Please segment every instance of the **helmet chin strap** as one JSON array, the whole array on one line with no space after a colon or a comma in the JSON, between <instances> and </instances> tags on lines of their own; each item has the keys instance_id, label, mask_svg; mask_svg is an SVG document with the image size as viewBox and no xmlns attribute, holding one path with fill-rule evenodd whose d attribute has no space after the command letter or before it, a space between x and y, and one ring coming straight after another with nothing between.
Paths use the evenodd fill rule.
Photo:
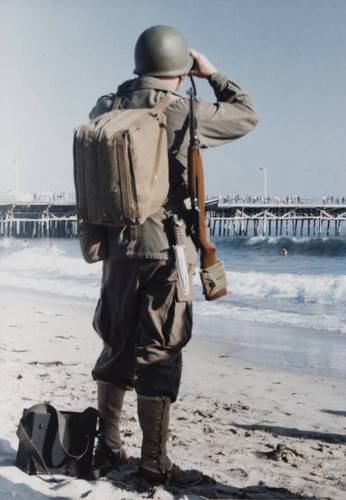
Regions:
<instances>
[{"instance_id":1,"label":"helmet chin strap","mask_svg":"<svg viewBox=\"0 0 346 500\"><path fill-rule=\"evenodd\" d=\"M192 76L187 73L186 74L180 75L179 78L179 83L176 88L176 90L178 90L180 89L183 82L188 75L189 77L194 90L194 94L196 95L196 86Z\"/></svg>"},{"instance_id":2,"label":"helmet chin strap","mask_svg":"<svg viewBox=\"0 0 346 500\"><path fill-rule=\"evenodd\" d=\"M179 78L179 82L177 86L176 90L179 90L180 89L183 82L186 77L186 74L182 75L180 75Z\"/></svg>"}]
</instances>

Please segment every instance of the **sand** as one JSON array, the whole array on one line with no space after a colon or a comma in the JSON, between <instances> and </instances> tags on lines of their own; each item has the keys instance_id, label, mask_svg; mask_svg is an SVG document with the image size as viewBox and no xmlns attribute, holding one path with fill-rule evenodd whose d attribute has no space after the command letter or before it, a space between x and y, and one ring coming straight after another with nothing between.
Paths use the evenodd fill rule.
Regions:
<instances>
[{"instance_id":1,"label":"sand","mask_svg":"<svg viewBox=\"0 0 346 500\"><path fill-rule=\"evenodd\" d=\"M91 327L93 308L36 294L24 294L8 289L1 291L0 304L1 325L0 356L1 378L0 427L0 499L76 499L83 498L99 500L148 498L159 499L234 499L243 498L270 499L291 498L346 499L346 380L282 371L231 357L238 347L214 342L193 339L184 352L183 379L179 399L172 407L169 444L169 456L178 465L185 468L197 468L204 473L202 484L187 489L152 487L136 477L141 438L136 412L136 399L133 391L127 393L122 422L124 443L133 456L126 465L98 481L89 481L67 477L60 483L49 482L46 478L28 475L14 466L18 444L16 429L23 410L39 402L49 402L60 410L80 411L89 406L96 406L96 387L90 373L102 343Z\"/></svg>"}]
</instances>

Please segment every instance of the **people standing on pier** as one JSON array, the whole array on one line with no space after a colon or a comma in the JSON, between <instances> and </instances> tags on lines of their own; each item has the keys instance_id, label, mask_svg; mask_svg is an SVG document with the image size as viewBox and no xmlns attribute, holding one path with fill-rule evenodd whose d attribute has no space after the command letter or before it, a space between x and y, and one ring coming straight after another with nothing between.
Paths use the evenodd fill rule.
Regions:
<instances>
[{"instance_id":1,"label":"people standing on pier","mask_svg":"<svg viewBox=\"0 0 346 500\"><path fill-rule=\"evenodd\" d=\"M89 116L94 118L112 109L116 97L120 97L122 108L150 108L166 95L176 95L176 100L166 109L167 121L170 190L164 206L137 228L137 238L133 242L129 228L108 228L108 258L104 261L101 296L95 312L93 327L106 342L93 370L93 377L97 380L99 410L106 424L95 454L95 466L116 467L127 455L122 446L119 425L126 390L134 387L137 393L139 423L143 434L139 475L151 483L173 484L182 487L198 483L203 475L197 470L186 471L172 464L166 450L171 403L177 399L182 369L182 349L190 339L192 327L192 293L185 297L180 287L177 268L172 247L172 229L168 223L171 214L179 214L180 227L191 283L195 265L197 253L188 228L189 212L187 208L187 164L189 100L176 94L188 74L207 80L218 102L214 105L199 98L196 102L196 113L201 148L221 145L243 136L256 126L257 120L250 98L247 93L225 75L217 70L205 56L194 50L189 51L182 35L175 29L165 26L155 26L141 33L135 48L135 79L127 81L118 87L117 94L109 94L100 98ZM128 257L130 245L134 245L134 252Z\"/></svg>"}]
</instances>

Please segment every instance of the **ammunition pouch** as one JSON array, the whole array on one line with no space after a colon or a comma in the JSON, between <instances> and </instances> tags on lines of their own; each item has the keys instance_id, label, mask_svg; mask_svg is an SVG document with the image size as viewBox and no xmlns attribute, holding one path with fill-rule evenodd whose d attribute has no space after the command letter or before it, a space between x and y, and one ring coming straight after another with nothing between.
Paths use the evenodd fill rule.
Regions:
<instances>
[{"instance_id":1,"label":"ammunition pouch","mask_svg":"<svg viewBox=\"0 0 346 500\"><path fill-rule=\"evenodd\" d=\"M213 300L218 298L221 296L226 294L227 290L227 281L224 266L222 262L218 260L215 264L207 268L200 268L200 276L203 287L203 292L205 296L206 300Z\"/></svg>"}]
</instances>

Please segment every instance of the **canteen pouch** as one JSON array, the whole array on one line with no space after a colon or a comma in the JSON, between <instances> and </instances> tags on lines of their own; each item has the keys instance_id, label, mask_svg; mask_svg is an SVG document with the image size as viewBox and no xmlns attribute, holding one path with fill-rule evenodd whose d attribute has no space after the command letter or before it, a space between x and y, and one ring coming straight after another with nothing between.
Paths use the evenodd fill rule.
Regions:
<instances>
[{"instance_id":1,"label":"canteen pouch","mask_svg":"<svg viewBox=\"0 0 346 500\"><path fill-rule=\"evenodd\" d=\"M93 263L104 260L108 257L108 233L107 228L108 227L89 223L81 220L78 227L78 236L81 249L84 260L88 263Z\"/></svg>"},{"instance_id":2,"label":"canteen pouch","mask_svg":"<svg viewBox=\"0 0 346 500\"><path fill-rule=\"evenodd\" d=\"M203 292L205 296L206 300L214 300L227 293L227 281L224 267L223 262L218 260L215 264L207 268L200 268L200 276L203 288Z\"/></svg>"},{"instance_id":3,"label":"canteen pouch","mask_svg":"<svg viewBox=\"0 0 346 500\"><path fill-rule=\"evenodd\" d=\"M98 413L96 409L89 407L81 413L75 412L59 412L53 406L46 404L38 404L28 409L24 409L23 414L18 426L17 434L19 438L19 445L16 460L16 466L30 475L37 474L61 474L76 477L86 477L91 471L93 451L95 438L100 433L97 429Z\"/></svg>"}]
</instances>

